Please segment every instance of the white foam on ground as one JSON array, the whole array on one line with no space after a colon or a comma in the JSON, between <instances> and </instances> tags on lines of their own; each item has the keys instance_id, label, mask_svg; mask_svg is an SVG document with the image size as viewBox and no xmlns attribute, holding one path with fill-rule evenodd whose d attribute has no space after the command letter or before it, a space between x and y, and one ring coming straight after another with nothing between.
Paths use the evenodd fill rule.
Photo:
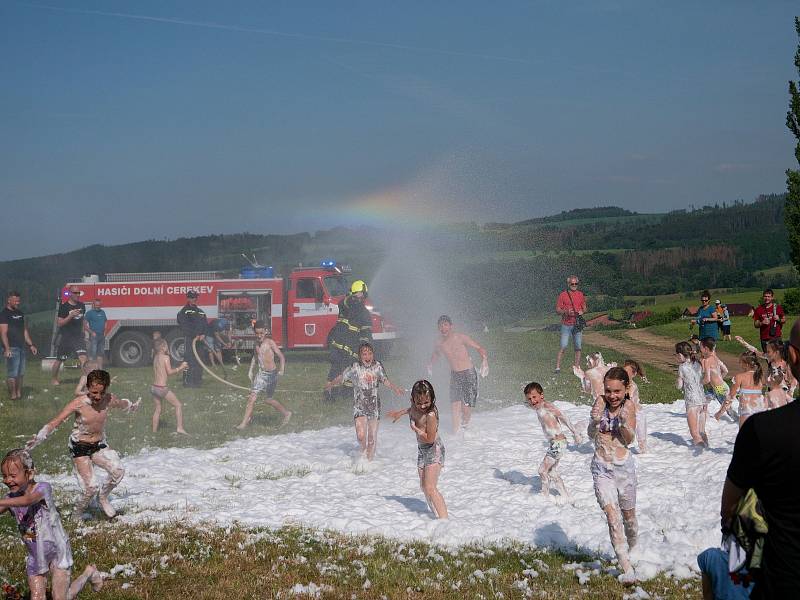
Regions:
<instances>
[{"instance_id":1,"label":"white foam on ground","mask_svg":"<svg viewBox=\"0 0 800 600\"><path fill-rule=\"evenodd\" d=\"M513 540L534 546L586 551L608 559L613 557L605 518L595 499L589 467L594 448L590 442L570 447L558 467L574 503L561 505L540 497L537 470L547 446L534 412L520 405L476 414L466 439L458 439L443 430L447 461L438 484L451 514L448 521L434 520L419 489L416 465L417 445L406 418L393 425L387 418L381 422L377 459L365 468L353 461L358 451L353 429L344 427L237 440L212 450L178 449L145 450L123 459L127 474L111 499L125 521L186 519L193 522L240 523L246 526L280 527L288 522L354 534L378 534L402 540L422 540L445 545ZM735 423L711 421L708 426L712 449L697 454L687 445L688 431L681 400L672 405L647 405L649 453L637 458L639 478L637 509L640 543L633 560L640 577L650 577L662 570L686 577L696 570L695 556L705 548L719 544L719 500L737 429ZM556 405L585 430L590 407L557 401ZM68 475L45 478L68 491L78 492L76 480ZM447 415L443 415L443 429L450 425Z\"/></svg>"}]
</instances>

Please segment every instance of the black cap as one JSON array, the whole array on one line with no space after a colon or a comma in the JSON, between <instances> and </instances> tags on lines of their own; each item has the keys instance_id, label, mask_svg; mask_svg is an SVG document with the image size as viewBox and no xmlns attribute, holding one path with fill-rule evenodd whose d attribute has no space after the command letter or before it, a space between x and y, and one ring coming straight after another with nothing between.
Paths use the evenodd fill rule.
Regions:
<instances>
[{"instance_id":1,"label":"black cap","mask_svg":"<svg viewBox=\"0 0 800 600\"><path fill-rule=\"evenodd\" d=\"M189 290L186 295L187 298L191 298L194 299L198 298L198 294L197 292L193 290Z\"/></svg>"}]
</instances>

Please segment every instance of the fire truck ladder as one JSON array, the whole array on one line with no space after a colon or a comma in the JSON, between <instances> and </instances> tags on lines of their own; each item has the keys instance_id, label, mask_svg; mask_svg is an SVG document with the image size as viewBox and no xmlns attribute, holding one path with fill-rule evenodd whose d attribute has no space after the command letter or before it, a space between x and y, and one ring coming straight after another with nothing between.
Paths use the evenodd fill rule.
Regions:
<instances>
[{"instance_id":1,"label":"fire truck ladder","mask_svg":"<svg viewBox=\"0 0 800 600\"><path fill-rule=\"evenodd\" d=\"M223 274L217 271L192 271L190 272L162 272L140 273L108 273L105 278L107 282L155 281L178 281L201 280L214 280L223 278Z\"/></svg>"}]
</instances>

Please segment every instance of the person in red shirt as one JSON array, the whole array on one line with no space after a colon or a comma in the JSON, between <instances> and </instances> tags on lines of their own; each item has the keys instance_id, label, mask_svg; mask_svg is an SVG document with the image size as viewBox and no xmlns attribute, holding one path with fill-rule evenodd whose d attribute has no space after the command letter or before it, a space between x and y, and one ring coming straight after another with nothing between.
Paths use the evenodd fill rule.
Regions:
<instances>
[{"instance_id":1,"label":"person in red shirt","mask_svg":"<svg viewBox=\"0 0 800 600\"><path fill-rule=\"evenodd\" d=\"M556 305L556 311L561 317L560 348L557 355L555 373L560 373L561 360L564 353L569 344L570 337L572 338L575 355L574 365L579 367L581 358L582 334L582 329L576 329L577 317L583 315L587 310L585 297L583 293L577 289L579 281L577 276L572 275L567 278L568 289L559 294Z\"/></svg>"},{"instance_id":2,"label":"person in red shirt","mask_svg":"<svg viewBox=\"0 0 800 600\"><path fill-rule=\"evenodd\" d=\"M774 340L780 342L782 337L782 326L786 320L783 308L774 301L774 294L772 289L766 289L763 293L763 304L756 308L753 315L755 329L756 328L760 329L760 339L762 351L766 352L766 347L769 342Z\"/></svg>"}]
</instances>

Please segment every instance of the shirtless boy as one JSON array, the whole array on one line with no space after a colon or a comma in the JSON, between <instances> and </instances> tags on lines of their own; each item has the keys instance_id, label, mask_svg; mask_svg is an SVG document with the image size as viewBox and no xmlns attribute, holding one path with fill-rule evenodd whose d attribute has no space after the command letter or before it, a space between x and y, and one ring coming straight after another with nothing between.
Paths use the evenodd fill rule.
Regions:
<instances>
[{"instance_id":1,"label":"shirtless boy","mask_svg":"<svg viewBox=\"0 0 800 600\"><path fill-rule=\"evenodd\" d=\"M567 448L567 440L562 430L562 424L568 428L571 433L576 444L582 443L581 436L575 429L569 419L556 407L545 400L542 387L539 383L531 382L525 386L524 393L528 406L536 411L542 429L549 443L549 447L545 456L542 461L538 471L541 482L541 496L550 498L550 482L551 479L560 495L560 500L568 500L569 496L563 482L556 470L561 457Z\"/></svg>"},{"instance_id":2,"label":"shirtless boy","mask_svg":"<svg viewBox=\"0 0 800 600\"><path fill-rule=\"evenodd\" d=\"M272 406L282 414L283 418L280 427L286 426L293 413L287 410L279 401L272 399L277 383L277 377L283 375L285 366L285 357L274 340L269 335L263 321L257 321L254 325L257 343L248 375L252 383L251 390L243 419L237 428L243 430L249 425L258 393L266 392L266 403ZM280 368L276 368L275 359L276 355L280 363ZM256 374L256 364L259 368Z\"/></svg>"},{"instance_id":3,"label":"shirtless boy","mask_svg":"<svg viewBox=\"0 0 800 600\"><path fill-rule=\"evenodd\" d=\"M183 423L182 404L173 392L167 387L168 376L183 372L188 368L188 363L184 361L176 368L172 368L166 340L160 338L153 343L155 355L153 361L154 379L151 388L151 393L154 403L154 411L152 419L152 431L156 433L158 429L162 408L161 400L165 400L175 408L176 418L176 433L187 435Z\"/></svg>"},{"instance_id":4,"label":"shirtless boy","mask_svg":"<svg viewBox=\"0 0 800 600\"><path fill-rule=\"evenodd\" d=\"M111 380L107 370L94 370L87 375L87 393L75 398L52 420L42 427L40 431L27 443L27 449L32 449L41 443L71 415L75 416L73 429L70 435L68 445L82 491L75 504L72 519L80 520L93 497L99 493L98 499L101 508L107 517L112 518L117 514L109 500L109 494L121 481L125 472L117 452L107 446L105 430L109 409L118 408L131 412L138 409L139 403L133 403L126 399L120 399L107 391ZM109 473L106 480L101 487L95 476L94 464Z\"/></svg>"},{"instance_id":5,"label":"shirtless boy","mask_svg":"<svg viewBox=\"0 0 800 600\"><path fill-rule=\"evenodd\" d=\"M443 314L438 320L437 325L441 336L436 344L428 366L428 370L430 374L434 363L442 353L448 361L451 370L450 387L450 395L453 423L453 432L457 433L462 426L466 430L471 417L471 409L476 405L478 390L478 383L477 374L468 350L473 347L481 356L482 362L480 372L482 377L488 376L488 362L486 350L468 336L455 330L450 317Z\"/></svg>"}]
</instances>

